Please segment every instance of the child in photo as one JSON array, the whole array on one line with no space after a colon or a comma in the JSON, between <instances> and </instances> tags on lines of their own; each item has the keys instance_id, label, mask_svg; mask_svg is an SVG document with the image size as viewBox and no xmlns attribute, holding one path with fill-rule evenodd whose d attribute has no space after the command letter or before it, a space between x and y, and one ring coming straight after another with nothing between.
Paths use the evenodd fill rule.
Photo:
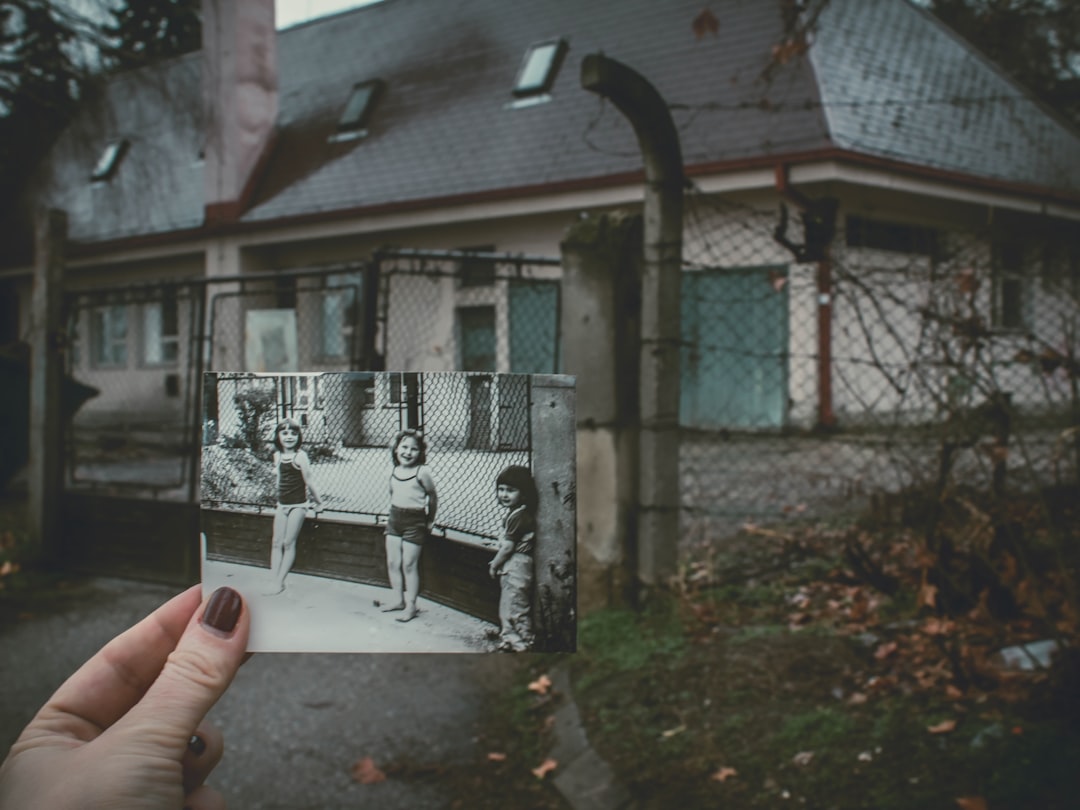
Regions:
<instances>
[{"instance_id":1,"label":"child in photo","mask_svg":"<svg viewBox=\"0 0 1080 810\"><path fill-rule=\"evenodd\" d=\"M277 588L266 595L275 595L284 591L286 578L295 560L297 539L305 519L307 509L312 508L317 515L322 509L321 499L314 485L308 454L301 448L303 440L299 423L287 418L280 421L275 429L273 444L276 448L273 457L278 493L278 503L274 517L270 568Z\"/></svg>"},{"instance_id":2,"label":"child in photo","mask_svg":"<svg viewBox=\"0 0 1080 810\"><path fill-rule=\"evenodd\" d=\"M507 510L497 552L489 565L489 574L500 581L499 617L500 621L500 651L525 651L531 648L533 641L531 612L534 575L533 565L538 497L535 481L527 467L509 466L500 473L496 482L496 497L500 505Z\"/></svg>"},{"instance_id":3,"label":"child in photo","mask_svg":"<svg viewBox=\"0 0 1080 810\"><path fill-rule=\"evenodd\" d=\"M407 622L416 616L419 587L419 564L423 545L433 527L438 505L436 485L426 465L426 442L418 430L407 429L400 432L390 446L394 467L389 481L390 505L386 529L386 545L387 565L392 597L388 604L381 608L384 612L403 611L396 621Z\"/></svg>"}]
</instances>

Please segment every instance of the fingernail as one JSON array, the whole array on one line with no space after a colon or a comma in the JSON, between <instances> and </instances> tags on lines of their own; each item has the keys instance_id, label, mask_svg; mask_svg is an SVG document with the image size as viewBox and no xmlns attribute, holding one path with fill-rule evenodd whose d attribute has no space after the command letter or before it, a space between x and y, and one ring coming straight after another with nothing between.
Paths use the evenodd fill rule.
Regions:
<instances>
[{"instance_id":1,"label":"fingernail","mask_svg":"<svg viewBox=\"0 0 1080 810\"><path fill-rule=\"evenodd\" d=\"M220 587L212 595L200 621L206 627L224 634L229 634L235 629L242 607L242 598L236 591L228 587Z\"/></svg>"},{"instance_id":2,"label":"fingernail","mask_svg":"<svg viewBox=\"0 0 1080 810\"><path fill-rule=\"evenodd\" d=\"M190 738L188 744L188 749L197 756L199 756L205 752L206 748L206 743L199 735L193 734Z\"/></svg>"}]
</instances>

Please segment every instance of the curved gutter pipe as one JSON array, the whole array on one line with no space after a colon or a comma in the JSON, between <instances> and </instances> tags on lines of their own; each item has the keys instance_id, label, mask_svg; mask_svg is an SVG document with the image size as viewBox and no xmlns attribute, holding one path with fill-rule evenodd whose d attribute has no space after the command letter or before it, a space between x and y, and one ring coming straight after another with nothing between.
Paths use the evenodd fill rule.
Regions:
<instances>
[{"instance_id":1,"label":"curved gutter pipe","mask_svg":"<svg viewBox=\"0 0 1080 810\"><path fill-rule=\"evenodd\" d=\"M632 124L644 161L645 177L643 263L640 282L641 332L639 369L638 500L636 551L638 580L647 585L662 583L675 573L679 515L678 469L680 381L679 358L681 340L680 319L684 176L679 138L666 103L654 87L634 70L599 53L585 56L581 68L581 87L610 100Z\"/></svg>"}]
</instances>

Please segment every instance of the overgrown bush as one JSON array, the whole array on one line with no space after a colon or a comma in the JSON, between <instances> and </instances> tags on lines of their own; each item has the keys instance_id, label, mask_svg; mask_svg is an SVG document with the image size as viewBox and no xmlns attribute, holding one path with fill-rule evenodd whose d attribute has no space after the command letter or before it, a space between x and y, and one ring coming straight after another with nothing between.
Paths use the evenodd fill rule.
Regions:
<instances>
[{"instance_id":1,"label":"overgrown bush","mask_svg":"<svg viewBox=\"0 0 1080 810\"><path fill-rule=\"evenodd\" d=\"M250 450L257 456L264 459L269 458L271 453L269 439L269 433L272 428L273 415L276 403L274 389L252 386L240 390L233 398L240 415L241 425L241 436Z\"/></svg>"}]
</instances>

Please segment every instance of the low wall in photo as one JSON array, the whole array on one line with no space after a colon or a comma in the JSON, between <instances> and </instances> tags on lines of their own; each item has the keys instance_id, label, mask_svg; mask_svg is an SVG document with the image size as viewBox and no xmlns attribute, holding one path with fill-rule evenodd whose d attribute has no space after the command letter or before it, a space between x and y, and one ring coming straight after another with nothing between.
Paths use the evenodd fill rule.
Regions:
<instances>
[{"instance_id":1,"label":"low wall in photo","mask_svg":"<svg viewBox=\"0 0 1080 810\"><path fill-rule=\"evenodd\" d=\"M350 581L389 588L386 570L384 531L383 526L309 517L304 523L298 539L294 572ZM435 535L427 540L421 558L421 600L429 599L498 625L499 584L488 576L488 565L495 551ZM201 530L206 536L206 553L209 560L269 568L273 515L221 510L202 509Z\"/></svg>"}]
</instances>

